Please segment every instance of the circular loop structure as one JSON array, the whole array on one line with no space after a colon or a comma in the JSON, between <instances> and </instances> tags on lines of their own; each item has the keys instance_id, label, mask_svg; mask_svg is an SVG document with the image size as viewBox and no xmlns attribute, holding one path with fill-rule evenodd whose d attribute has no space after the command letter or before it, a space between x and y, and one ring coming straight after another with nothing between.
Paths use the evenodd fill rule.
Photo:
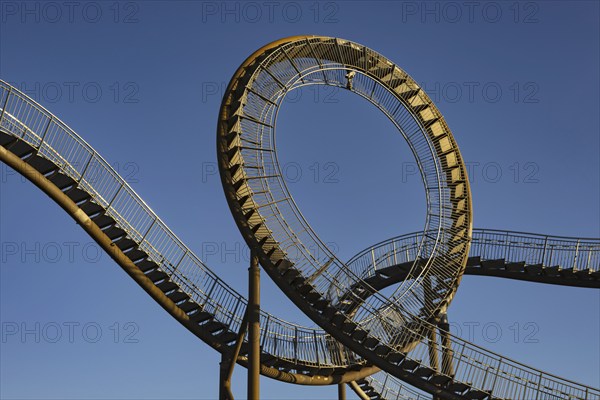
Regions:
<instances>
[{"instance_id":1,"label":"circular loop structure","mask_svg":"<svg viewBox=\"0 0 600 400\"><path fill-rule=\"evenodd\" d=\"M275 142L275 129L278 112L287 93L302 85L328 85L347 89L363 97L382 111L405 139L416 159L425 188L427 211L424 232L420 237L412 268L390 300L366 287L362 288L360 307L347 307L344 314L379 331L384 329L381 320L392 313L405 325L417 326L423 320L433 320L446 309L457 288L466 263L472 226L470 190L464 163L455 141L441 114L427 95L409 75L389 60L367 47L342 39L313 36L302 36L279 40L264 47L248 58L233 76L222 103L218 125L218 153L221 178L229 205L240 230L248 244L259 256L262 266L305 312L319 312L314 306L318 299L340 307L348 298L348 291L360 282L360 277L336 257L319 238L302 215L286 186L277 157ZM287 280L281 277L290 270L305 279L314 300L298 299ZM379 332L378 337L390 336L389 332Z\"/></svg>"}]
</instances>

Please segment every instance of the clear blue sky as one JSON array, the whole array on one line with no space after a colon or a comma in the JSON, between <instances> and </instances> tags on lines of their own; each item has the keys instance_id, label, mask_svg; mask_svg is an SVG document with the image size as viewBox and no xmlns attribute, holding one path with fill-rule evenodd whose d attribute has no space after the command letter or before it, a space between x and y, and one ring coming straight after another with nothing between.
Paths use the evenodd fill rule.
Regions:
<instances>
[{"instance_id":1,"label":"clear blue sky","mask_svg":"<svg viewBox=\"0 0 600 400\"><path fill-rule=\"evenodd\" d=\"M345 37L373 48L400 65L428 91L444 115L471 170L475 226L572 236L599 237L599 189L599 3L594 1L478 2L471 8L468 2L196 2L192 1L88 2L4 2L0 3L0 77L26 91L74 129L122 173L142 197L187 244L230 284L245 294L247 253L227 207L216 171L215 128L222 90L239 64L257 48L273 40L298 33ZM4 331L17 327L19 334L5 336L0 343L0 398L7 399L109 398L114 399L216 399L219 356L172 319L111 261L57 205L2 164L0 171L1 264L0 317ZM348 93L319 88L307 89L288 99L278 125L278 144L293 195L315 230L345 259L376 241L423 228L423 191L407 148L385 117L366 102ZM600 298L599 291L548 286L486 278L466 277L449 312L454 331L490 349L573 380L600 387ZM265 399L335 398L337 389L288 386L262 377L262 394ZM310 324L264 276L263 307L299 323ZM233 394L245 399L245 369L235 369Z\"/></svg>"}]
</instances>

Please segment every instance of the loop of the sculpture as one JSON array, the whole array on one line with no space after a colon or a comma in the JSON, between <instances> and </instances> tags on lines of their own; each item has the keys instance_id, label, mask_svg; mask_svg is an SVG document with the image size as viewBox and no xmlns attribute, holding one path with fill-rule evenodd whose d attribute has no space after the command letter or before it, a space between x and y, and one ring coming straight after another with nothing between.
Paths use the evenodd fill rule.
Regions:
<instances>
[{"instance_id":1,"label":"loop of the sculpture","mask_svg":"<svg viewBox=\"0 0 600 400\"><path fill-rule=\"evenodd\" d=\"M459 284L468 254L472 224L470 191L464 163L455 141L442 116L427 95L411 77L386 58L364 46L346 40L324 37L302 36L279 40L262 48L249 57L236 72L229 85L220 109L217 144L220 172L228 203L242 234L250 247L255 250L267 271L292 265L306 277L317 291L336 304L360 278L334 255L312 230L293 200L282 176L275 146L275 126L282 100L289 91L300 85L321 84L341 87L358 94L380 109L392 122L405 139L414 155L424 182L427 212L424 230L412 268L391 299L398 311L398 306L409 315L427 319L434 318L448 306ZM362 297L368 300L357 310L351 314L358 320L381 317L390 304L390 300L374 292Z\"/></svg>"}]
</instances>

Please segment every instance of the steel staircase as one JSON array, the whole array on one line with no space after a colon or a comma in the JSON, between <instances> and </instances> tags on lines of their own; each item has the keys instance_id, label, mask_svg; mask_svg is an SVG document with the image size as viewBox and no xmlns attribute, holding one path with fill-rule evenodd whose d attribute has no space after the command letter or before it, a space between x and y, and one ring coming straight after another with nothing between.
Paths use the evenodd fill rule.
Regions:
<instances>
[{"instance_id":1,"label":"steel staircase","mask_svg":"<svg viewBox=\"0 0 600 400\"><path fill-rule=\"evenodd\" d=\"M549 278L552 267L567 281L597 282L597 242L592 241L593 249L579 241L571 264L556 256L572 250L555 249L551 256L545 251L538 265L531 258L504 251L519 248L474 235L471 250L470 203L467 178L460 166L460 154L442 118L413 80L397 67L365 46L332 38L306 37L283 40L249 58L231 82L220 118L219 161L227 197L239 227L250 247L258 252L263 268L288 297L324 330L299 326L261 311L261 374L286 382L319 385L354 381L369 398L383 398L390 385L366 377L380 369L437 397L449 399L503 399L542 398L600 399L600 391L534 369L452 336L449 344L435 350L443 356L441 365L432 365L428 335L437 329L436 321L452 299L470 254L476 254L467 268L508 273L509 268L518 275ZM324 82L353 90L373 103L393 119L405 121L407 139L426 129L427 133L412 149L432 156L421 160L431 214L424 234L410 236L416 245L405 249L404 263L384 245L368 249L378 254L370 267L360 261L367 252L344 264L326 249L298 211L279 174L265 175L265 171L279 171L271 135L274 126L269 123L286 91L299 85ZM70 214L153 299L196 336L221 353L230 354L238 338L246 338L242 329L247 300L224 282L192 253L106 162L90 146L51 113L11 86L0 80L0 158L38 186ZM377 287L400 283L400 290L390 299L377 292ZM237 363L247 365L247 346L244 342ZM412 398L408 389L394 392L398 398ZM346 72L350 68L360 72L349 83ZM403 113L396 104L408 104L410 112ZM522 271L514 264L523 263Z\"/></svg>"}]
</instances>

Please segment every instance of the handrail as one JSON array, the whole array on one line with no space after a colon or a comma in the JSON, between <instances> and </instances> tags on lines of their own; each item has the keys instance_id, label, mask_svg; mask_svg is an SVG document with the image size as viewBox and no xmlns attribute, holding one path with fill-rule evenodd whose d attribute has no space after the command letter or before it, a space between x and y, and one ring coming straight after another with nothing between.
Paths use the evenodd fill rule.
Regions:
<instances>
[{"instance_id":1,"label":"handrail","mask_svg":"<svg viewBox=\"0 0 600 400\"><path fill-rule=\"evenodd\" d=\"M242 320L247 298L228 285L199 259L167 226L135 192L125 180L85 141L58 118L15 88L0 79L0 126L39 150L40 154L57 164L65 173L81 185L98 204L106 208L106 214L111 216L143 250L147 252L152 260L163 267L190 297L215 313L217 318L228 324L232 330L237 330ZM261 309L261 318L270 319L269 327L261 327L262 333L268 340L264 340L264 350L282 359L297 361L292 354L287 353L282 343L291 342L298 343L301 364L329 367L344 367L348 365L344 360L357 359L346 354L336 354L329 351L320 355L318 362L314 356L318 346L326 346L331 336L319 328L311 328L286 321ZM348 349L342 348L340 352L347 353Z\"/></svg>"}]
</instances>

